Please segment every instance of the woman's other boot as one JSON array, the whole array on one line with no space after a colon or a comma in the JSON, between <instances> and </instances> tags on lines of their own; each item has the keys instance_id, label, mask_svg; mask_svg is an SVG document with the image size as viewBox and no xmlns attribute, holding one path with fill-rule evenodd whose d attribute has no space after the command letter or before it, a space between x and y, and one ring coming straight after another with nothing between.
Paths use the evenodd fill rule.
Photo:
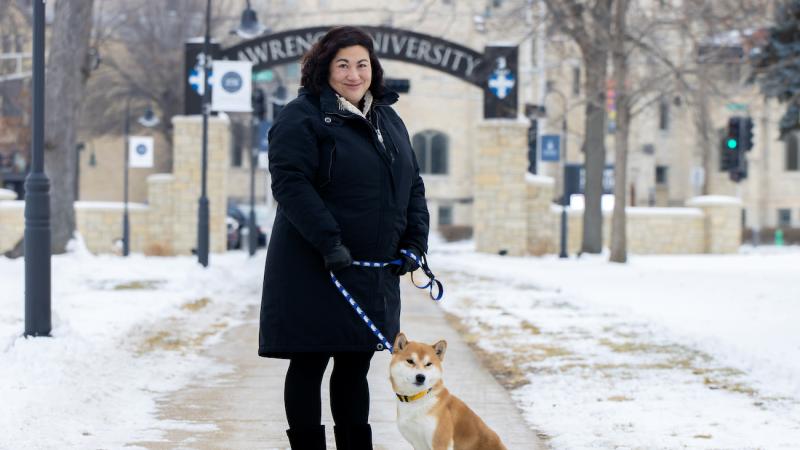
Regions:
<instances>
[{"instance_id":1,"label":"woman's other boot","mask_svg":"<svg viewBox=\"0 0 800 450\"><path fill-rule=\"evenodd\" d=\"M317 427L301 428L294 428L287 430L287 434L290 444L292 450L326 450L325 429L323 425Z\"/></svg>"}]
</instances>

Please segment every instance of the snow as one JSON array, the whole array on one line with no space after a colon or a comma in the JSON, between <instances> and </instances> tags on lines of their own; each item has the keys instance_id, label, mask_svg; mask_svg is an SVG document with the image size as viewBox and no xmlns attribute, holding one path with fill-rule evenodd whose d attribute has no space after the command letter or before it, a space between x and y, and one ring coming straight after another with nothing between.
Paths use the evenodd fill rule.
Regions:
<instances>
[{"instance_id":1,"label":"snow","mask_svg":"<svg viewBox=\"0 0 800 450\"><path fill-rule=\"evenodd\" d=\"M432 239L430 266L446 286L441 306L461 320L469 340L508 369L498 374L531 426L555 449L596 448L796 448L800 438L800 301L800 248L744 248L736 255L631 256L629 264L608 264L606 254L561 260L555 257L512 257L476 253L472 242L446 243ZM261 250L253 259L240 251L211 255L211 267L202 269L194 257L94 256L77 240L71 244L69 254L52 257L53 338L24 339L24 261L0 257L0 449L119 448L141 441L157 441L165 429L193 429L191 424L158 422L156 402L162 396L200 378L208 380L231 369L200 356L200 350L217 342L222 331L241 323L259 302L265 254Z\"/></svg>"},{"instance_id":2,"label":"snow","mask_svg":"<svg viewBox=\"0 0 800 450\"><path fill-rule=\"evenodd\" d=\"M703 196L697 197L690 199L686 202L687 206L697 207L704 206L708 206L731 205L737 206L742 204L741 200L735 197L725 196L714 196L711 195L707 196Z\"/></svg>"},{"instance_id":3,"label":"snow","mask_svg":"<svg viewBox=\"0 0 800 450\"><path fill-rule=\"evenodd\" d=\"M529 172L526 172L525 177L526 182L539 185L547 185L551 186L555 184L555 179L552 177L533 174Z\"/></svg>"},{"instance_id":4,"label":"snow","mask_svg":"<svg viewBox=\"0 0 800 450\"><path fill-rule=\"evenodd\" d=\"M447 287L443 307L463 321L478 338L478 347L509 362L510 371L521 371L524 382L517 380L513 395L533 427L551 438L550 444L555 448L796 448L800 440L800 328L796 325L800 310L800 286L797 282L800 248L746 248L736 255L632 256L628 265L610 264L606 255L563 260L554 257L522 258L475 253L471 242L436 245L428 261Z\"/></svg>"},{"instance_id":5,"label":"snow","mask_svg":"<svg viewBox=\"0 0 800 450\"><path fill-rule=\"evenodd\" d=\"M96 210L117 210L122 211L125 206L123 202L112 202L90 201L76 201L74 204L76 209L89 210L89 209ZM129 210L145 210L149 207L146 204L129 202L128 205Z\"/></svg>"},{"instance_id":6,"label":"snow","mask_svg":"<svg viewBox=\"0 0 800 450\"><path fill-rule=\"evenodd\" d=\"M259 302L265 254L261 252L251 259L243 251L211 256L210 268L204 270L193 257L146 257L134 254L127 258L112 256L92 256L79 241L72 241L69 254L52 257L52 338L26 339L20 336L24 330L24 261L0 257L0 284L3 288L0 302L0 449L74 448L121 448L130 442L159 439L155 411L158 396L184 386L193 377L208 377L228 370L197 355L199 348L213 344L221 331L242 322L247 310Z\"/></svg>"}]
</instances>

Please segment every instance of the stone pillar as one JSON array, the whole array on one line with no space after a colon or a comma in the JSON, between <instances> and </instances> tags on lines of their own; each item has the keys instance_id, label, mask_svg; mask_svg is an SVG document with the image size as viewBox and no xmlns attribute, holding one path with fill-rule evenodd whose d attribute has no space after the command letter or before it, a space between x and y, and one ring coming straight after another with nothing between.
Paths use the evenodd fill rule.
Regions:
<instances>
[{"instance_id":1,"label":"stone pillar","mask_svg":"<svg viewBox=\"0 0 800 450\"><path fill-rule=\"evenodd\" d=\"M525 178L528 166L527 155L527 132L529 125L528 120L483 120L478 127L478 144L475 159L475 200L473 212L476 248L479 252L494 253L504 252L510 255L518 256L526 254L527 246L527 188Z\"/></svg>"},{"instance_id":2,"label":"stone pillar","mask_svg":"<svg viewBox=\"0 0 800 450\"><path fill-rule=\"evenodd\" d=\"M553 204L554 190L555 183L552 177L536 175L528 173L526 177L527 187L527 253L535 255L540 255L558 252L560 232L558 216L553 214L553 207L561 208Z\"/></svg>"},{"instance_id":3,"label":"stone pillar","mask_svg":"<svg viewBox=\"0 0 800 450\"><path fill-rule=\"evenodd\" d=\"M173 171L172 208L174 215L172 221L172 251L176 254L190 254L197 244L198 202L201 192L202 124L202 116L176 116L172 118L174 127L173 144ZM226 230L225 223L227 194L227 175L229 167L230 139L230 121L226 116L210 117L208 121L208 148L207 193L209 205L210 252L224 252L226 248Z\"/></svg>"},{"instance_id":4,"label":"stone pillar","mask_svg":"<svg viewBox=\"0 0 800 450\"><path fill-rule=\"evenodd\" d=\"M741 244L742 234L742 225L741 220L742 202L738 198L725 196L701 196L687 200L687 206L702 209L704 216L704 252L713 254L730 253L736 253Z\"/></svg>"},{"instance_id":5,"label":"stone pillar","mask_svg":"<svg viewBox=\"0 0 800 450\"><path fill-rule=\"evenodd\" d=\"M175 178L172 174L152 174L147 179L148 204L150 208L148 212L148 232L144 249L144 254L151 255L165 256L176 254L173 245L174 235L173 218L175 214L174 200Z\"/></svg>"}]
</instances>

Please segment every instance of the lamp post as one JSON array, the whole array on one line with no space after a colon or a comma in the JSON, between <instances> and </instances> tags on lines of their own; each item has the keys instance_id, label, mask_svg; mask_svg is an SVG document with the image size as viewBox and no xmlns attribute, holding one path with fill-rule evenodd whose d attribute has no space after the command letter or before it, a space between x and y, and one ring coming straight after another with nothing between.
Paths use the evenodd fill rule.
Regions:
<instances>
[{"instance_id":1,"label":"lamp post","mask_svg":"<svg viewBox=\"0 0 800 450\"><path fill-rule=\"evenodd\" d=\"M51 245L49 180L44 171L44 114L45 62L44 58L45 42L45 0L33 0L33 96L32 139L32 166L25 182L25 221L24 244L25 266L25 336L49 336L51 331Z\"/></svg>"},{"instance_id":2,"label":"lamp post","mask_svg":"<svg viewBox=\"0 0 800 450\"><path fill-rule=\"evenodd\" d=\"M123 157L124 163L124 186L123 190L124 194L123 223L123 243L122 256L127 257L130 252L130 236L129 213L128 205L129 201L129 180L130 150L130 100L132 95L130 93L126 100L126 104L124 130L124 153ZM142 126L150 128L155 126L159 123L159 119L155 115L149 105L143 116L137 120Z\"/></svg>"},{"instance_id":3,"label":"lamp post","mask_svg":"<svg viewBox=\"0 0 800 450\"><path fill-rule=\"evenodd\" d=\"M198 203L198 238L197 249L198 261L203 267L207 267L209 263L209 204L207 196L208 134L208 117L210 113L210 95L209 76L212 66L212 59L210 53L210 30L211 0L206 1L205 29L203 47L203 86L204 84L202 103L202 154L201 177L201 195ZM247 7L242 13L240 26L234 32L242 38L253 38L267 30L258 21L256 12L251 8L250 1L247 0Z\"/></svg>"},{"instance_id":4,"label":"lamp post","mask_svg":"<svg viewBox=\"0 0 800 450\"><path fill-rule=\"evenodd\" d=\"M198 241L197 246L198 262L204 267L208 267L209 239L209 207L207 195L207 148L208 118L210 106L209 102L210 97L209 74L211 70L210 41L210 14L211 0L207 0L205 22L205 29L203 49L203 82L204 88L202 102L202 153L201 176L201 195L199 199L198 210Z\"/></svg>"},{"instance_id":5,"label":"lamp post","mask_svg":"<svg viewBox=\"0 0 800 450\"><path fill-rule=\"evenodd\" d=\"M558 95L561 99L563 107L562 116L562 136L563 149L561 157L562 186L561 199L561 212L560 235L560 247L559 258L568 258L567 249L567 208L568 202L566 188L566 173L567 139L567 108L568 104L565 95L548 83L545 96L552 93Z\"/></svg>"}]
</instances>

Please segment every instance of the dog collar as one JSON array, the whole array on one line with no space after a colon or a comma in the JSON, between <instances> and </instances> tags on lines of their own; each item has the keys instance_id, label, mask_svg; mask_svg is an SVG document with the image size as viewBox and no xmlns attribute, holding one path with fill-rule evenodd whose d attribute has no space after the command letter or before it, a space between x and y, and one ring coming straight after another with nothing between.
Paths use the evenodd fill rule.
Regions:
<instances>
[{"instance_id":1,"label":"dog collar","mask_svg":"<svg viewBox=\"0 0 800 450\"><path fill-rule=\"evenodd\" d=\"M396 392L396 395L401 402L412 402L420 399L427 395L427 394L431 392L432 388L431 388L426 391L423 391L413 395L409 396L398 394Z\"/></svg>"}]
</instances>

